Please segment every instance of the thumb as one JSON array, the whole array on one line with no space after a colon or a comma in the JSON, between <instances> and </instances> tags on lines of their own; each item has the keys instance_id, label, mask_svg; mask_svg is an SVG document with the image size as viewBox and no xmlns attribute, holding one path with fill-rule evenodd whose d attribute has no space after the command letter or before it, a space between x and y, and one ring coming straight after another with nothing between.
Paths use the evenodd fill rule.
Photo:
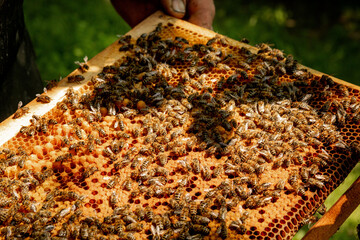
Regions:
<instances>
[{"instance_id":1,"label":"thumb","mask_svg":"<svg viewBox=\"0 0 360 240\"><path fill-rule=\"evenodd\" d=\"M177 18L182 18L185 16L186 8L186 0L161 0L162 5L166 12L170 15Z\"/></svg>"}]
</instances>

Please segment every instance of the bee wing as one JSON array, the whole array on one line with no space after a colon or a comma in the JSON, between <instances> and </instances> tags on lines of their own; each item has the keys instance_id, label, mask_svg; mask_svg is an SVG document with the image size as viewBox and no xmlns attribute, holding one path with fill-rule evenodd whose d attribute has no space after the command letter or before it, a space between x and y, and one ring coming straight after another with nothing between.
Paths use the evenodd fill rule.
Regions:
<instances>
[{"instance_id":1,"label":"bee wing","mask_svg":"<svg viewBox=\"0 0 360 240\"><path fill-rule=\"evenodd\" d=\"M21 101L19 101L18 106L18 108L21 108L23 106L23 102Z\"/></svg>"},{"instance_id":2,"label":"bee wing","mask_svg":"<svg viewBox=\"0 0 360 240\"><path fill-rule=\"evenodd\" d=\"M85 56L83 59L85 64L86 62L87 64L88 58L88 56Z\"/></svg>"},{"instance_id":3,"label":"bee wing","mask_svg":"<svg viewBox=\"0 0 360 240\"><path fill-rule=\"evenodd\" d=\"M312 94L306 94L301 101L303 102L307 102L309 99L310 101L310 99L312 96Z\"/></svg>"},{"instance_id":4,"label":"bee wing","mask_svg":"<svg viewBox=\"0 0 360 240\"><path fill-rule=\"evenodd\" d=\"M115 121L114 125L114 129L117 129L119 125L119 121Z\"/></svg>"}]
</instances>

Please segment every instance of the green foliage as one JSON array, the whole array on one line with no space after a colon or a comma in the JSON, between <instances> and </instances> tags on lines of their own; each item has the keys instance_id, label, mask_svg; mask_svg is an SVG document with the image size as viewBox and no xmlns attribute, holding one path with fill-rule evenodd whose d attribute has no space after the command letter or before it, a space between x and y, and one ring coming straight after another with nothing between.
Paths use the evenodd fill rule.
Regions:
<instances>
[{"instance_id":1,"label":"green foliage","mask_svg":"<svg viewBox=\"0 0 360 240\"><path fill-rule=\"evenodd\" d=\"M229 37L239 40L246 37L252 45L263 42L275 45L276 48L284 50L286 54L291 54L304 65L355 84L360 85L360 72L357 67L360 55L359 30L360 10L345 6L341 8L340 21L328 25L329 19L312 14L305 15L308 6L299 2L296 10L300 11L300 18L293 17L299 13L284 5L285 1L275 4L264 1L249 2L215 1L217 9L214 25L214 30ZM38 66L44 81L67 75L77 67L73 61L81 61L85 55L91 58L116 40L116 35L127 33L131 29L118 15L111 5L108 0L96 0L57 1L33 0L24 2L24 8L26 23L31 36L36 53ZM355 227L360 221L360 206L334 235L332 239L355 239ZM360 174L360 166L357 166L347 179L326 201L326 206L329 208ZM293 238L298 240L306 233L307 225ZM335 9L340 7L334 4Z\"/></svg>"},{"instance_id":2,"label":"green foliage","mask_svg":"<svg viewBox=\"0 0 360 240\"><path fill-rule=\"evenodd\" d=\"M115 11L107 0L91 1L86 1L82 0L72 1L60 1L33 0L24 2L24 9L26 24L30 33L37 56L37 63L43 80L48 80L66 76L76 68L74 61L78 61L82 62L85 55L90 58L94 56L117 39L116 35L128 32L130 28Z\"/></svg>"}]
</instances>

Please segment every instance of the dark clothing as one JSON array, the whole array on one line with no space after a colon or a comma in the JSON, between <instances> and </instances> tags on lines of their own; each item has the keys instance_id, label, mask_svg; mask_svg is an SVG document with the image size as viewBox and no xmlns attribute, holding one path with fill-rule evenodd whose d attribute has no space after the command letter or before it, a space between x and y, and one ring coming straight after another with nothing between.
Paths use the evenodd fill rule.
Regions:
<instances>
[{"instance_id":1,"label":"dark clothing","mask_svg":"<svg viewBox=\"0 0 360 240\"><path fill-rule=\"evenodd\" d=\"M30 37L25 26L22 5L23 7L23 0L0 0L0 121L4 120L10 115L14 113L17 109L18 102L22 101L24 105L34 98L37 93L42 93L43 85L35 61L35 56Z\"/></svg>"}]
</instances>

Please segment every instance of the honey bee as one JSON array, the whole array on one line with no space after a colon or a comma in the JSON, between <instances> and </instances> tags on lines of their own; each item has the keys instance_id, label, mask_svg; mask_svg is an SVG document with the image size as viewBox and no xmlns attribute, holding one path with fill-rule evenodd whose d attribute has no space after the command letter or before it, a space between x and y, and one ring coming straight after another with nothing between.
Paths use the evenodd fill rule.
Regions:
<instances>
[{"instance_id":1,"label":"honey bee","mask_svg":"<svg viewBox=\"0 0 360 240\"><path fill-rule=\"evenodd\" d=\"M239 172L254 173L255 173L255 168L249 164L244 162L242 163L240 163L240 165L238 169Z\"/></svg>"},{"instance_id":2,"label":"honey bee","mask_svg":"<svg viewBox=\"0 0 360 240\"><path fill-rule=\"evenodd\" d=\"M111 180L108 182L107 187L109 189L111 189L115 187L119 182L119 176L115 175L116 176L113 176Z\"/></svg>"},{"instance_id":3,"label":"honey bee","mask_svg":"<svg viewBox=\"0 0 360 240\"><path fill-rule=\"evenodd\" d=\"M132 133L133 137L136 138L140 136L140 128L133 128Z\"/></svg>"},{"instance_id":4,"label":"honey bee","mask_svg":"<svg viewBox=\"0 0 360 240\"><path fill-rule=\"evenodd\" d=\"M189 212L191 216L195 216L197 213L198 206L196 202L192 201L188 204L190 204L189 208Z\"/></svg>"},{"instance_id":5,"label":"honey bee","mask_svg":"<svg viewBox=\"0 0 360 240\"><path fill-rule=\"evenodd\" d=\"M352 151L353 155L358 156L360 155L360 144L357 142L353 141L350 145L350 147Z\"/></svg>"},{"instance_id":6,"label":"honey bee","mask_svg":"<svg viewBox=\"0 0 360 240\"><path fill-rule=\"evenodd\" d=\"M59 82L55 79L48 81L46 87L47 90L49 90L57 86L58 83ZM61 78L60 79L61 81Z\"/></svg>"},{"instance_id":7,"label":"honey bee","mask_svg":"<svg viewBox=\"0 0 360 240\"><path fill-rule=\"evenodd\" d=\"M278 190L283 190L285 186L285 181L282 179L280 179L275 186L275 189Z\"/></svg>"},{"instance_id":8,"label":"honey bee","mask_svg":"<svg viewBox=\"0 0 360 240\"><path fill-rule=\"evenodd\" d=\"M174 234L175 233L173 229L169 229L162 235L161 239L166 240L170 240L171 238Z\"/></svg>"},{"instance_id":9,"label":"honey bee","mask_svg":"<svg viewBox=\"0 0 360 240\"><path fill-rule=\"evenodd\" d=\"M154 214L150 207L149 206L145 208L145 217L146 221L150 222L151 221L153 220L154 216Z\"/></svg>"},{"instance_id":10,"label":"honey bee","mask_svg":"<svg viewBox=\"0 0 360 240\"><path fill-rule=\"evenodd\" d=\"M167 164L168 160L168 159L167 155L166 155L162 153L163 154L158 154L157 158L159 162L159 163L161 166L165 166Z\"/></svg>"},{"instance_id":11,"label":"honey bee","mask_svg":"<svg viewBox=\"0 0 360 240\"><path fill-rule=\"evenodd\" d=\"M138 155L139 156L135 156L135 157L132 161L130 166L133 170L134 169L139 165L143 158ZM125 166L129 163L127 162L127 163L123 165ZM130 159L128 158L125 159L129 159L130 162Z\"/></svg>"},{"instance_id":12,"label":"honey bee","mask_svg":"<svg viewBox=\"0 0 360 240\"><path fill-rule=\"evenodd\" d=\"M33 136L35 134L36 130L34 126L30 126L28 127L25 128L27 129L23 129L21 130L25 131L25 133L29 136Z\"/></svg>"},{"instance_id":13,"label":"honey bee","mask_svg":"<svg viewBox=\"0 0 360 240\"><path fill-rule=\"evenodd\" d=\"M70 213L71 209L70 207L68 208L63 208L58 211L55 215L54 218L58 219L62 219L67 215Z\"/></svg>"},{"instance_id":14,"label":"honey bee","mask_svg":"<svg viewBox=\"0 0 360 240\"><path fill-rule=\"evenodd\" d=\"M83 173L82 175L84 179L88 178L93 175L97 170L98 172L98 168L94 166L90 167L88 167Z\"/></svg>"},{"instance_id":15,"label":"honey bee","mask_svg":"<svg viewBox=\"0 0 360 240\"><path fill-rule=\"evenodd\" d=\"M163 223L163 217L162 219L161 215L155 215L152 220L152 222L155 226L157 228L161 230L165 229L164 228Z\"/></svg>"},{"instance_id":16,"label":"honey bee","mask_svg":"<svg viewBox=\"0 0 360 240\"><path fill-rule=\"evenodd\" d=\"M97 129L97 130L99 133L101 137L106 137L108 135L104 129L98 126Z\"/></svg>"},{"instance_id":17,"label":"honey bee","mask_svg":"<svg viewBox=\"0 0 360 240\"><path fill-rule=\"evenodd\" d=\"M178 137L183 134L183 130L181 128L180 130L176 130L172 132L170 136L171 140L173 140L177 138Z\"/></svg>"},{"instance_id":18,"label":"honey bee","mask_svg":"<svg viewBox=\"0 0 360 240\"><path fill-rule=\"evenodd\" d=\"M124 132L117 132L116 134L118 138L130 138L130 135Z\"/></svg>"},{"instance_id":19,"label":"honey bee","mask_svg":"<svg viewBox=\"0 0 360 240\"><path fill-rule=\"evenodd\" d=\"M348 88L344 85L340 84L339 87L338 87L341 94L341 96L347 97L349 96L349 92Z\"/></svg>"},{"instance_id":20,"label":"honey bee","mask_svg":"<svg viewBox=\"0 0 360 240\"><path fill-rule=\"evenodd\" d=\"M205 165L203 165L201 169L202 178L206 181L209 181L211 179L211 175L209 167Z\"/></svg>"},{"instance_id":21,"label":"honey bee","mask_svg":"<svg viewBox=\"0 0 360 240\"><path fill-rule=\"evenodd\" d=\"M71 75L73 76L69 76L68 79L68 83L79 83L85 79L84 76L80 75Z\"/></svg>"},{"instance_id":22,"label":"honey bee","mask_svg":"<svg viewBox=\"0 0 360 240\"><path fill-rule=\"evenodd\" d=\"M267 182L260 184L254 186L253 190L254 192L260 194L258 193L262 193L268 189L272 184L273 183Z\"/></svg>"},{"instance_id":23,"label":"honey bee","mask_svg":"<svg viewBox=\"0 0 360 240\"><path fill-rule=\"evenodd\" d=\"M40 126L41 132L46 133L47 133L48 129L48 123L45 118L41 118L40 122Z\"/></svg>"},{"instance_id":24,"label":"honey bee","mask_svg":"<svg viewBox=\"0 0 360 240\"><path fill-rule=\"evenodd\" d=\"M73 150L75 151L75 153L79 151L81 146L84 146L85 144L85 142L83 141L79 141L75 143L74 143L69 146L69 149L70 151Z\"/></svg>"},{"instance_id":25,"label":"honey bee","mask_svg":"<svg viewBox=\"0 0 360 240\"><path fill-rule=\"evenodd\" d=\"M84 138L83 137L83 134L81 130L78 126L74 126L74 131L76 136L80 139Z\"/></svg>"},{"instance_id":26,"label":"honey bee","mask_svg":"<svg viewBox=\"0 0 360 240\"><path fill-rule=\"evenodd\" d=\"M302 225L309 225L309 226L317 222L319 219L317 216L309 216L309 217L305 219L302 221Z\"/></svg>"},{"instance_id":27,"label":"honey bee","mask_svg":"<svg viewBox=\"0 0 360 240\"><path fill-rule=\"evenodd\" d=\"M183 229L185 227L186 223L185 221L178 221L174 223L173 226L174 229Z\"/></svg>"},{"instance_id":28,"label":"honey bee","mask_svg":"<svg viewBox=\"0 0 360 240\"><path fill-rule=\"evenodd\" d=\"M222 165L220 164L219 164L214 168L212 176L215 178L219 177L223 171L224 170Z\"/></svg>"},{"instance_id":29,"label":"honey bee","mask_svg":"<svg viewBox=\"0 0 360 240\"><path fill-rule=\"evenodd\" d=\"M190 83L191 86L196 89L200 90L204 87L202 85L199 81L194 80L191 80Z\"/></svg>"},{"instance_id":30,"label":"honey bee","mask_svg":"<svg viewBox=\"0 0 360 240\"><path fill-rule=\"evenodd\" d=\"M155 176L162 176L167 177L169 174L168 170L166 168L160 167L156 167L154 170Z\"/></svg>"},{"instance_id":31,"label":"honey bee","mask_svg":"<svg viewBox=\"0 0 360 240\"><path fill-rule=\"evenodd\" d=\"M185 147L186 146L183 146L179 147L174 147L172 150L172 154L176 156L182 156L186 155L187 151Z\"/></svg>"},{"instance_id":32,"label":"honey bee","mask_svg":"<svg viewBox=\"0 0 360 240\"><path fill-rule=\"evenodd\" d=\"M116 159L116 154L114 154L110 147L107 147L104 149L103 150L104 155L108 157L113 161L117 160Z\"/></svg>"},{"instance_id":33,"label":"honey bee","mask_svg":"<svg viewBox=\"0 0 360 240\"><path fill-rule=\"evenodd\" d=\"M126 232L127 231L134 231L139 232L143 230L143 224L141 223L131 223L129 224L125 227Z\"/></svg>"},{"instance_id":34,"label":"honey bee","mask_svg":"<svg viewBox=\"0 0 360 240\"><path fill-rule=\"evenodd\" d=\"M200 224L193 224L191 227L194 232L199 233L205 236L208 236L210 233L210 228Z\"/></svg>"},{"instance_id":35,"label":"honey bee","mask_svg":"<svg viewBox=\"0 0 360 240\"><path fill-rule=\"evenodd\" d=\"M29 112L29 108L24 106L23 105L22 101L19 101L18 106L18 108L16 112L14 113L13 118L14 119L20 118L21 117L27 113Z\"/></svg>"},{"instance_id":36,"label":"honey bee","mask_svg":"<svg viewBox=\"0 0 360 240\"><path fill-rule=\"evenodd\" d=\"M49 103L51 100L52 99L48 96L44 94L37 94L36 97L37 97L36 100L38 102L45 103Z\"/></svg>"},{"instance_id":37,"label":"honey bee","mask_svg":"<svg viewBox=\"0 0 360 240\"><path fill-rule=\"evenodd\" d=\"M298 175L297 173L293 171L289 176L288 181L290 184L290 185L294 186L293 185L297 184L298 179Z\"/></svg>"},{"instance_id":38,"label":"honey bee","mask_svg":"<svg viewBox=\"0 0 360 240\"><path fill-rule=\"evenodd\" d=\"M225 239L228 237L228 232L227 228L226 223L225 221L222 221L216 232L220 237L220 238Z\"/></svg>"},{"instance_id":39,"label":"honey bee","mask_svg":"<svg viewBox=\"0 0 360 240\"><path fill-rule=\"evenodd\" d=\"M308 179L308 183L310 186L314 186L321 189L325 187L324 183L321 181L315 178L310 178Z\"/></svg>"},{"instance_id":40,"label":"honey bee","mask_svg":"<svg viewBox=\"0 0 360 240\"><path fill-rule=\"evenodd\" d=\"M79 235L81 239L88 239L89 235L89 228L87 224L86 223L82 223L84 224L81 224L79 231Z\"/></svg>"},{"instance_id":41,"label":"honey bee","mask_svg":"<svg viewBox=\"0 0 360 240\"><path fill-rule=\"evenodd\" d=\"M325 214L327 210L325 204L323 204L318 208L317 212L321 215L324 215Z\"/></svg>"},{"instance_id":42,"label":"honey bee","mask_svg":"<svg viewBox=\"0 0 360 240\"><path fill-rule=\"evenodd\" d=\"M207 41L206 46L211 46L219 41L219 36L216 36L212 38Z\"/></svg>"},{"instance_id":43,"label":"honey bee","mask_svg":"<svg viewBox=\"0 0 360 240\"><path fill-rule=\"evenodd\" d=\"M62 102L58 102L57 104L57 108L61 109L59 110L64 110L64 111L68 110L68 108L66 104L67 103Z\"/></svg>"},{"instance_id":44,"label":"honey bee","mask_svg":"<svg viewBox=\"0 0 360 240\"><path fill-rule=\"evenodd\" d=\"M193 215L192 217L191 215L192 222L198 224L204 225L208 225L209 224L211 220L207 217L198 215Z\"/></svg>"},{"instance_id":45,"label":"honey bee","mask_svg":"<svg viewBox=\"0 0 360 240\"><path fill-rule=\"evenodd\" d=\"M224 63L219 63L218 62L217 67L219 70L230 71L231 69L229 66Z\"/></svg>"},{"instance_id":46,"label":"honey bee","mask_svg":"<svg viewBox=\"0 0 360 240\"><path fill-rule=\"evenodd\" d=\"M143 207L139 206L135 209L135 214L140 220L144 220L145 218L145 209Z\"/></svg>"},{"instance_id":47,"label":"honey bee","mask_svg":"<svg viewBox=\"0 0 360 240\"><path fill-rule=\"evenodd\" d=\"M152 134L146 136L144 140L144 144L153 143L155 140L157 136L156 133L152 133Z\"/></svg>"},{"instance_id":48,"label":"honey bee","mask_svg":"<svg viewBox=\"0 0 360 240\"><path fill-rule=\"evenodd\" d=\"M126 235L126 240L136 240L135 235L134 237L133 232L132 234L131 232Z\"/></svg>"},{"instance_id":49,"label":"honey bee","mask_svg":"<svg viewBox=\"0 0 360 240\"><path fill-rule=\"evenodd\" d=\"M360 121L360 109L359 109L354 113L353 113L352 117L352 121L355 123L359 123Z\"/></svg>"},{"instance_id":50,"label":"honey bee","mask_svg":"<svg viewBox=\"0 0 360 240\"><path fill-rule=\"evenodd\" d=\"M147 171L148 166L150 165L150 162L147 158L142 164L140 167L140 172L144 172Z\"/></svg>"},{"instance_id":51,"label":"honey bee","mask_svg":"<svg viewBox=\"0 0 360 240\"><path fill-rule=\"evenodd\" d=\"M87 151L91 153L92 152L94 151L95 147L93 141L88 141L87 144Z\"/></svg>"},{"instance_id":52,"label":"honey bee","mask_svg":"<svg viewBox=\"0 0 360 240\"><path fill-rule=\"evenodd\" d=\"M179 187L181 188L177 188L174 195L174 198L178 203L182 197L183 189L184 188Z\"/></svg>"},{"instance_id":53,"label":"honey bee","mask_svg":"<svg viewBox=\"0 0 360 240\"><path fill-rule=\"evenodd\" d=\"M237 220L236 221L232 221L229 226L229 229L234 230L239 234L245 234L246 230L247 230L245 226L241 221Z\"/></svg>"},{"instance_id":54,"label":"honey bee","mask_svg":"<svg viewBox=\"0 0 360 240\"><path fill-rule=\"evenodd\" d=\"M164 152L165 150L164 146L163 145L156 142L154 142L153 141L152 146L157 152Z\"/></svg>"},{"instance_id":55,"label":"honey bee","mask_svg":"<svg viewBox=\"0 0 360 240\"><path fill-rule=\"evenodd\" d=\"M86 56L83 58L84 62L75 61L75 64L79 65L79 68L78 68L82 73L87 72L87 71L89 68L88 63L87 65L88 57Z\"/></svg>"},{"instance_id":56,"label":"honey bee","mask_svg":"<svg viewBox=\"0 0 360 240\"><path fill-rule=\"evenodd\" d=\"M62 162L68 160L72 158L72 154L70 153L64 153L66 154L59 155L55 160L55 162L60 162L58 161Z\"/></svg>"},{"instance_id":57,"label":"honey bee","mask_svg":"<svg viewBox=\"0 0 360 240\"><path fill-rule=\"evenodd\" d=\"M132 187L132 181L129 179L128 179L124 181L123 185L123 189L127 191L131 191Z\"/></svg>"}]
</instances>

